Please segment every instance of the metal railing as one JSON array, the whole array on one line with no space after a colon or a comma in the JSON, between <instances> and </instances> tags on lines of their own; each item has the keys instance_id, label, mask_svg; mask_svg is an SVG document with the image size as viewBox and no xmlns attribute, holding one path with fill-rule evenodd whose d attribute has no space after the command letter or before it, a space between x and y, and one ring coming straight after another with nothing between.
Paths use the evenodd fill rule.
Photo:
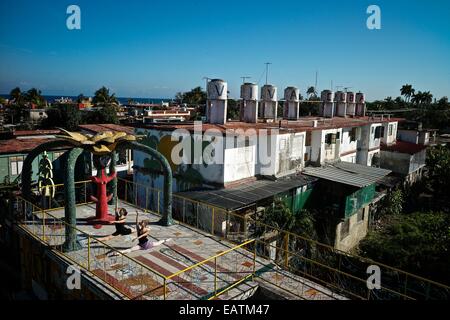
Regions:
<instances>
[{"instance_id":1,"label":"metal railing","mask_svg":"<svg viewBox=\"0 0 450 320\"><path fill-rule=\"evenodd\" d=\"M450 287L448 286L367 258L341 251L329 245L263 223L251 217L238 214L230 211L174 194L173 196L172 211L173 218L180 223L219 237L232 243L239 244L251 239L256 239L255 244L257 256L270 260L280 268L273 268L272 272L279 273L281 281L286 282L284 270L313 281L333 291L351 298L362 299L450 299ZM151 212L160 215L162 203L162 190L125 180L119 178L119 198L130 204ZM376 265L381 269L382 283L381 289L373 290L368 289L367 282L367 268L371 265ZM297 279L299 289L289 292L300 298L305 298L302 280ZM275 285L280 285L260 273L258 277ZM290 291L287 285L285 290Z\"/></svg>"},{"instance_id":2,"label":"metal railing","mask_svg":"<svg viewBox=\"0 0 450 320\"><path fill-rule=\"evenodd\" d=\"M37 195L40 199L39 207L44 209L48 211L54 210L58 210L64 207L65 203L64 196L64 184L56 184L52 186L49 184L48 188L54 188L55 192L55 197L44 197L40 196L40 192L37 186L32 189L32 194ZM82 205L94 202L90 200L90 196L93 195L93 186L91 185L92 181L90 180L84 180L75 182L75 197L77 205Z\"/></svg>"},{"instance_id":3,"label":"metal railing","mask_svg":"<svg viewBox=\"0 0 450 320\"><path fill-rule=\"evenodd\" d=\"M19 196L18 196L15 210L20 220L22 228L34 237L50 247L54 252L103 281L122 294L126 299L153 300L180 299L207 299L216 298L246 280L254 274L255 256L245 259L242 251L255 240L248 241L170 275L164 275L141 262L123 253L93 236L65 222L63 217L58 217L48 212L57 208L44 209ZM66 252L64 248L66 232L75 231L78 243L82 246L78 250ZM227 269L222 266L227 259ZM228 264L233 258L236 263ZM251 269L248 265L251 260Z\"/></svg>"},{"instance_id":4,"label":"metal railing","mask_svg":"<svg viewBox=\"0 0 450 320\"><path fill-rule=\"evenodd\" d=\"M197 299L214 299L227 292L253 276L255 272L256 264L256 252L251 256L247 255L245 249L252 244L255 240L250 240L206 259L184 269L165 277L163 286L159 288L163 290L165 299L176 300L183 300L195 293ZM147 293L154 291L151 290L133 298L137 300L142 300L146 299Z\"/></svg>"}]
</instances>

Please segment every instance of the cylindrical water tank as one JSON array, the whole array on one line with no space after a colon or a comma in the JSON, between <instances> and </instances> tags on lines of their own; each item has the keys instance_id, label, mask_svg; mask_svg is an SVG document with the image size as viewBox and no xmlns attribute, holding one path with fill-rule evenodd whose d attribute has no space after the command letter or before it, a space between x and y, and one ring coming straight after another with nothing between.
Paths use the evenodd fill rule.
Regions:
<instances>
[{"instance_id":1,"label":"cylindrical water tank","mask_svg":"<svg viewBox=\"0 0 450 320\"><path fill-rule=\"evenodd\" d=\"M207 91L208 99L213 100L226 100L227 98L227 82L224 81L220 79L212 79L212 80L208 82L208 89Z\"/></svg>"},{"instance_id":2,"label":"cylindrical water tank","mask_svg":"<svg viewBox=\"0 0 450 320\"><path fill-rule=\"evenodd\" d=\"M261 90L261 99L264 101L277 101L277 87L276 87L272 85L264 85Z\"/></svg>"},{"instance_id":3,"label":"cylindrical water tank","mask_svg":"<svg viewBox=\"0 0 450 320\"><path fill-rule=\"evenodd\" d=\"M354 103L356 102L356 98L354 92L347 92L347 99L348 103Z\"/></svg>"},{"instance_id":4,"label":"cylindrical water tank","mask_svg":"<svg viewBox=\"0 0 450 320\"><path fill-rule=\"evenodd\" d=\"M339 102L345 103L347 100L347 93L342 91L337 91L336 94L336 101Z\"/></svg>"},{"instance_id":5,"label":"cylindrical water tank","mask_svg":"<svg viewBox=\"0 0 450 320\"><path fill-rule=\"evenodd\" d=\"M286 101L293 102L298 102L299 100L299 89L295 87L291 86L284 89L284 98Z\"/></svg>"},{"instance_id":6,"label":"cylindrical water tank","mask_svg":"<svg viewBox=\"0 0 450 320\"><path fill-rule=\"evenodd\" d=\"M329 90L323 90L321 93L321 101L326 102L334 102L335 94L333 91Z\"/></svg>"},{"instance_id":7,"label":"cylindrical water tank","mask_svg":"<svg viewBox=\"0 0 450 320\"><path fill-rule=\"evenodd\" d=\"M365 94L360 92L358 93L356 93L356 103L365 103Z\"/></svg>"},{"instance_id":8,"label":"cylindrical water tank","mask_svg":"<svg viewBox=\"0 0 450 320\"><path fill-rule=\"evenodd\" d=\"M253 83L243 83L245 84L241 85L241 98L244 100L251 100L256 101L258 98L258 85Z\"/></svg>"}]
</instances>

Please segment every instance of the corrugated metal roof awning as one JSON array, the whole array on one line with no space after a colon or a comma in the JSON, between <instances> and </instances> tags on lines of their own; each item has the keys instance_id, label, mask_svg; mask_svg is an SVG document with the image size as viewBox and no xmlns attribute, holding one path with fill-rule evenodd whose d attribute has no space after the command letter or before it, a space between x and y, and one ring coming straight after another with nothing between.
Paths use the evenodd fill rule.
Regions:
<instances>
[{"instance_id":1,"label":"corrugated metal roof awning","mask_svg":"<svg viewBox=\"0 0 450 320\"><path fill-rule=\"evenodd\" d=\"M342 161L337 163L319 167L306 167L304 170L304 174L332 181L361 188L375 183L392 171L389 170L378 168Z\"/></svg>"},{"instance_id":2,"label":"corrugated metal roof awning","mask_svg":"<svg viewBox=\"0 0 450 320\"><path fill-rule=\"evenodd\" d=\"M270 180L259 180L251 182L248 184L228 189L212 190L190 191L176 193L178 195L204 203L208 204L228 210L236 210L252 204L256 202L289 190L298 187L317 181L317 179L309 176L299 175L286 178L280 179L274 181Z\"/></svg>"}]
</instances>

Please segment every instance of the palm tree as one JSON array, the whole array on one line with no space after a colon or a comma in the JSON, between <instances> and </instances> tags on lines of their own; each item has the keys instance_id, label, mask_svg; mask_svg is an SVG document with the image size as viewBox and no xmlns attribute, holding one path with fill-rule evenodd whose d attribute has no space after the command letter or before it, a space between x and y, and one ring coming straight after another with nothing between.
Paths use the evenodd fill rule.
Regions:
<instances>
[{"instance_id":1,"label":"palm tree","mask_svg":"<svg viewBox=\"0 0 450 320\"><path fill-rule=\"evenodd\" d=\"M20 88L18 86L10 91L10 98L12 101L13 99L15 104L21 104L21 103L23 100L23 96Z\"/></svg>"},{"instance_id":2,"label":"palm tree","mask_svg":"<svg viewBox=\"0 0 450 320\"><path fill-rule=\"evenodd\" d=\"M412 85L406 84L405 85L404 84L400 90L401 94L401 95L405 96L405 99L408 104L412 96L414 96L415 91L412 87Z\"/></svg>"},{"instance_id":3,"label":"palm tree","mask_svg":"<svg viewBox=\"0 0 450 320\"><path fill-rule=\"evenodd\" d=\"M109 89L104 86L102 87L96 91L93 99L93 103L96 104L118 104L118 101L114 93L110 95Z\"/></svg>"},{"instance_id":4,"label":"palm tree","mask_svg":"<svg viewBox=\"0 0 450 320\"><path fill-rule=\"evenodd\" d=\"M422 93L422 103L427 104L431 104L433 96L430 91L427 91Z\"/></svg>"},{"instance_id":5,"label":"palm tree","mask_svg":"<svg viewBox=\"0 0 450 320\"><path fill-rule=\"evenodd\" d=\"M307 93L308 97L309 95L309 99L313 98L311 97L316 97L317 95L317 94L316 90L314 86L310 86L309 88L308 86Z\"/></svg>"},{"instance_id":6,"label":"palm tree","mask_svg":"<svg viewBox=\"0 0 450 320\"><path fill-rule=\"evenodd\" d=\"M42 96L41 91L35 88L31 88L31 89L27 91L26 96L27 101L38 106L41 106L44 102L45 101L43 97Z\"/></svg>"},{"instance_id":7,"label":"palm tree","mask_svg":"<svg viewBox=\"0 0 450 320\"><path fill-rule=\"evenodd\" d=\"M421 104L422 102L423 97L423 93L420 91L416 92L418 93L413 94L411 101L413 103L417 105Z\"/></svg>"}]
</instances>

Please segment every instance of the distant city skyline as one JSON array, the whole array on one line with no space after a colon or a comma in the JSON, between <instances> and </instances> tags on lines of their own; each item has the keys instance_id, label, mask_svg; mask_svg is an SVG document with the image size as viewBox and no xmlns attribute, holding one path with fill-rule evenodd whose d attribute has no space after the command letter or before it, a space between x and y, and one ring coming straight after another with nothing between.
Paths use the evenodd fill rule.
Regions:
<instances>
[{"instance_id":1,"label":"distant city skyline","mask_svg":"<svg viewBox=\"0 0 450 320\"><path fill-rule=\"evenodd\" d=\"M314 85L316 70L318 74L317 91L336 87L365 92L368 100L374 100L400 96L400 87L408 82L417 90L430 91L437 98L450 95L450 34L450 1L322 1L318 3L307 1L228 1L224 3L209 1L95 1L79 0L72 2L5 0L0 2L0 93L5 94L18 85L24 92L32 87L40 89L44 95L75 96L81 93L91 97L100 86L106 86L119 97L148 98L173 98L178 91L187 91L198 86L205 87L204 77L225 79L228 83L231 98L238 98L243 76L251 76L247 81L265 84L265 62L270 62L268 81L278 87L280 99L285 87L292 85L299 87L304 97L308 87ZM73 3L81 8L81 30L70 30L66 27L67 7ZM367 6L377 4L381 10L381 30L369 30L366 26Z\"/></svg>"}]
</instances>

